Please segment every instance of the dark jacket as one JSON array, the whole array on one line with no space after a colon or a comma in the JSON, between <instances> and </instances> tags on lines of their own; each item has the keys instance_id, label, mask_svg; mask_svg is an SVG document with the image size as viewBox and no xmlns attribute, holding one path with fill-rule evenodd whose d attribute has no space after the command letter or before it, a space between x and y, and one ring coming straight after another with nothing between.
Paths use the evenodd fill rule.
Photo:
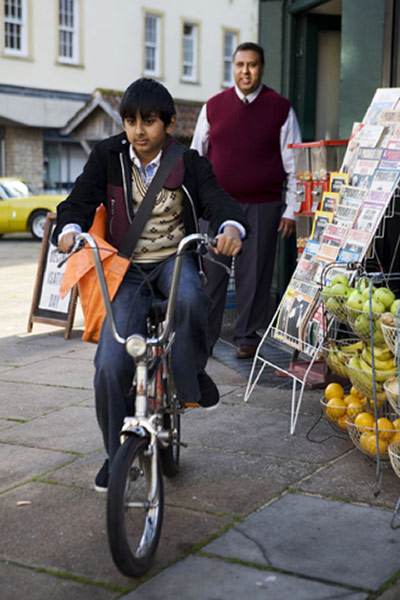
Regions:
<instances>
[{"instance_id":1,"label":"dark jacket","mask_svg":"<svg viewBox=\"0 0 400 600\"><path fill-rule=\"evenodd\" d=\"M64 226L69 223L75 223L81 226L83 231L88 231L93 221L96 209L101 204L105 204L107 211L107 241L118 249L134 217L131 186L132 164L129 155L129 143L124 133L103 140L95 145L81 175L77 179L73 188L67 199L57 206L57 224L53 234L53 242L57 243L58 236ZM183 208L183 215L186 234L198 231L198 221L200 217L210 222L212 230L216 233L225 220L232 219L242 223L248 232L249 227L240 205L224 191L218 184L209 161L194 150L187 150L179 160L165 184L169 190L182 186L185 192ZM173 137L167 136L163 152L176 142Z\"/></svg>"}]
</instances>

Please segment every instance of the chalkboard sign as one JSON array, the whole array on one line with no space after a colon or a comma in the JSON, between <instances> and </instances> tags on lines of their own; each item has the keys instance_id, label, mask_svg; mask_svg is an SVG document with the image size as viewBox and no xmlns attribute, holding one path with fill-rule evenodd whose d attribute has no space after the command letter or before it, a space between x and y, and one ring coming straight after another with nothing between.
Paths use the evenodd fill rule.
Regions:
<instances>
[{"instance_id":1,"label":"chalkboard sign","mask_svg":"<svg viewBox=\"0 0 400 600\"><path fill-rule=\"evenodd\" d=\"M51 241L51 236L56 224L56 213L48 213L47 215L42 243L41 254L39 259L38 268L28 324L28 332L32 332L33 322L38 322L60 326L65 326L66 330L64 335L65 339L69 339L75 313L78 292L76 285L73 289L65 298L61 299L59 291L66 265L60 268L57 267L58 262L62 259L62 255L56 252L56 248Z\"/></svg>"}]
</instances>

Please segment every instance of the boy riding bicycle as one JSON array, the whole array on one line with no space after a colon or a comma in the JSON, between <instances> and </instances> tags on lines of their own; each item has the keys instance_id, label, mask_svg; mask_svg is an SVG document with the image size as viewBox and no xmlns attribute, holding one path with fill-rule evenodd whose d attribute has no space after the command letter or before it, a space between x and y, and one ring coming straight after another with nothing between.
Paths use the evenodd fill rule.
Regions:
<instances>
[{"instance_id":1,"label":"boy riding bicycle","mask_svg":"<svg viewBox=\"0 0 400 600\"><path fill-rule=\"evenodd\" d=\"M90 228L98 205L105 204L107 212L107 241L118 249L165 154L177 142L171 135L177 120L173 98L163 85L153 80L142 78L130 85L121 98L120 110L125 132L106 139L95 145L83 170L67 199L57 206L57 225L53 236L62 252L70 252L77 234ZM249 228L239 205L218 186L209 161L188 149L177 161L158 195L150 216L136 245L131 264L112 303L117 329L126 335L133 333L145 335L147 318L153 298L151 288L168 298L173 268L173 257L182 238L196 231L199 217L208 220L217 237L216 252L235 257ZM172 351L172 363L177 394L182 404L196 402L204 408L214 408L219 402L218 389L205 371L208 356L207 319L210 301L203 290L197 260L189 254L184 259L177 301L175 329L176 335ZM119 434L125 417L133 412L134 401L130 392L134 373L134 363L123 347L112 338L107 326L103 323L95 359L95 374L94 381L96 412L108 457L95 479L95 490L107 491L109 468L119 446Z\"/></svg>"}]
</instances>

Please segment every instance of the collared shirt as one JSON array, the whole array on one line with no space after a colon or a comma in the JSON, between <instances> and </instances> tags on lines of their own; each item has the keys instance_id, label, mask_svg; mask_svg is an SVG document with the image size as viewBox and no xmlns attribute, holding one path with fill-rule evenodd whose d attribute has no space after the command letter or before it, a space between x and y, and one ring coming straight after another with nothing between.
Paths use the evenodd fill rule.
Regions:
<instances>
[{"instance_id":1,"label":"collared shirt","mask_svg":"<svg viewBox=\"0 0 400 600\"><path fill-rule=\"evenodd\" d=\"M295 219L294 213L296 209L296 174L294 153L293 149L288 148L288 144L301 143L301 137L300 128L292 106L289 111L288 116L280 131L280 144L281 156L284 169L287 175L286 204L286 208L283 214L283 218ZM191 148L196 149L201 156L206 156L208 151L210 125L207 119L207 113L206 104L204 104L200 112L191 144ZM253 102L259 94L264 84L260 84L258 88L253 92L246 96L249 103ZM244 95L235 85L235 92L242 101L245 95Z\"/></svg>"}]
</instances>

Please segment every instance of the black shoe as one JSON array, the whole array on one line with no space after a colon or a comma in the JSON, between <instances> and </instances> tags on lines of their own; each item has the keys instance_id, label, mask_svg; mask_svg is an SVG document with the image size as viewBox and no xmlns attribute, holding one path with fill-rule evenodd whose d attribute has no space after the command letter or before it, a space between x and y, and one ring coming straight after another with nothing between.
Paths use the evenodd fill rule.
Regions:
<instances>
[{"instance_id":1,"label":"black shoe","mask_svg":"<svg viewBox=\"0 0 400 600\"><path fill-rule=\"evenodd\" d=\"M211 378L205 373L200 373L198 376L199 387L200 389L201 397L198 403L203 409L210 410L216 408L219 403L219 393L217 387Z\"/></svg>"},{"instance_id":2,"label":"black shoe","mask_svg":"<svg viewBox=\"0 0 400 600\"><path fill-rule=\"evenodd\" d=\"M94 489L98 492L107 492L108 487L109 471L109 461L110 460L106 459L102 467L98 473L95 479L94 485Z\"/></svg>"}]
</instances>

